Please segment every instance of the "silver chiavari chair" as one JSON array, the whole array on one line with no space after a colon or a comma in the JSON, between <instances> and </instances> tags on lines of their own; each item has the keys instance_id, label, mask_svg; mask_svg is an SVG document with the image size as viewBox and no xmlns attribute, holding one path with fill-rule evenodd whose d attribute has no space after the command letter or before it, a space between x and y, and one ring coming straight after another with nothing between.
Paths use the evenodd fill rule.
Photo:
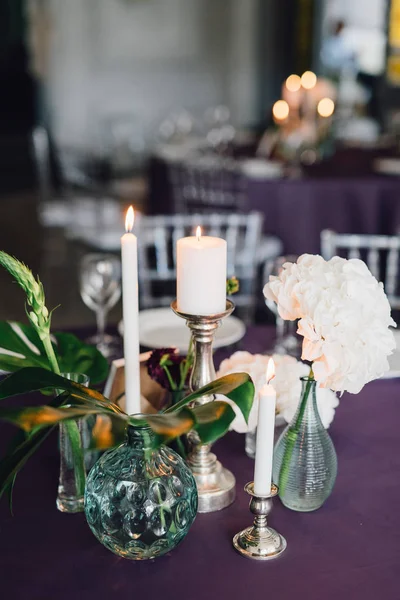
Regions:
<instances>
[{"instance_id":1,"label":"silver chiavari chair","mask_svg":"<svg viewBox=\"0 0 400 600\"><path fill-rule=\"evenodd\" d=\"M192 156L180 162L171 161L168 165L168 172L172 190L174 213L195 213L245 211L247 202L246 187L246 180L233 159L215 154L208 154L201 156Z\"/></svg>"},{"instance_id":2,"label":"silver chiavari chair","mask_svg":"<svg viewBox=\"0 0 400 600\"><path fill-rule=\"evenodd\" d=\"M265 261L279 255L283 246L277 238L262 235L263 216L259 213L254 212L247 214L211 214L156 216L141 216L134 225L138 235L139 273L140 303L142 308L146 308L170 304L175 297L176 265L176 243L179 238L194 234L197 226L202 226L202 234L221 237L227 240L228 250L228 277L235 275L240 281L240 291L234 298L235 303L240 309L242 317L249 323L253 318L258 295L257 290L257 278L260 268Z\"/></svg>"},{"instance_id":3,"label":"silver chiavari chair","mask_svg":"<svg viewBox=\"0 0 400 600\"><path fill-rule=\"evenodd\" d=\"M399 280L400 240L400 236L394 236L359 234L339 234L331 230L325 230L321 232L321 246L322 256L327 260L336 255L340 255L346 258L357 258L365 261L372 274L379 280L383 282L385 290L392 308L400 310Z\"/></svg>"}]
</instances>

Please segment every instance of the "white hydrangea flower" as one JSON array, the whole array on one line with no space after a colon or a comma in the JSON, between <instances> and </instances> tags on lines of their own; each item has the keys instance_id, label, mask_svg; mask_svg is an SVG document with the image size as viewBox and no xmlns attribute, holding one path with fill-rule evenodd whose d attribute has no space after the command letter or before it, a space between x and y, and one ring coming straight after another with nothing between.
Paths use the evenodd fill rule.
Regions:
<instances>
[{"instance_id":1,"label":"white hydrangea flower","mask_svg":"<svg viewBox=\"0 0 400 600\"><path fill-rule=\"evenodd\" d=\"M299 319L298 332L303 338L302 359L313 362L314 378L324 387L340 392L358 393L366 383L380 377L389 370L388 357L395 348L395 341L390 326L397 326L390 315L390 306L382 285L375 279L364 262L358 259L347 260L339 257L326 261L320 256L304 254L294 263L285 263L279 276L272 276L264 288L265 297L276 302L279 314L283 319L292 320Z\"/></svg>"},{"instance_id":2,"label":"white hydrangea flower","mask_svg":"<svg viewBox=\"0 0 400 600\"><path fill-rule=\"evenodd\" d=\"M218 377L232 373L245 372L251 376L255 386L255 398L247 426L241 413L234 404L230 402L236 413L236 417L230 428L240 433L254 430L257 424L259 395L261 388L266 384L266 373L269 356L240 351L234 353L230 358L223 361L217 374ZM273 358L275 365L275 377L272 382L277 394L276 415L281 416L289 423L296 412L300 400L301 390L301 383L300 378L307 375L310 369L307 365L290 356L275 354ZM319 412L323 425L328 428L334 417L336 407L339 403L336 394L327 389L317 388L317 403ZM225 401L230 401L224 398Z\"/></svg>"}]
</instances>

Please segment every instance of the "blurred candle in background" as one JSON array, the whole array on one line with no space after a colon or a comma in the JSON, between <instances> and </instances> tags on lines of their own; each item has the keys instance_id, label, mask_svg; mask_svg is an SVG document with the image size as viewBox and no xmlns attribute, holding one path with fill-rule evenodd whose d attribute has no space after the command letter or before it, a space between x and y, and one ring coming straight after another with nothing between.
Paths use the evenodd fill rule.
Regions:
<instances>
[{"instance_id":1,"label":"blurred candle in background","mask_svg":"<svg viewBox=\"0 0 400 600\"><path fill-rule=\"evenodd\" d=\"M220 313L226 310L227 248L226 240L217 237L201 236L201 227L197 227L196 236L182 238L177 241L177 304L179 312L195 315L207 315Z\"/></svg>"},{"instance_id":2,"label":"blurred candle in background","mask_svg":"<svg viewBox=\"0 0 400 600\"><path fill-rule=\"evenodd\" d=\"M275 367L273 359L271 357L268 362L267 373L267 382L260 391L259 400L258 416L256 440L256 447L254 477L254 491L256 495L263 496L269 496L271 491L273 454L274 435L276 404L276 392L270 382L275 375Z\"/></svg>"},{"instance_id":3,"label":"blurred candle in background","mask_svg":"<svg viewBox=\"0 0 400 600\"><path fill-rule=\"evenodd\" d=\"M317 111L320 117L327 118L331 117L332 116L335 109L335 105L333 100L331 98L325 97L327 98L322 98L318 103L317 107Z\"/></svg>"},{"instance_id":4,"label":"blurred candle in background","mask_svg":"<svg viewBox=\"0 0 400 600\"><path fill-rule=\"evenodd\" d=\"M138 307L138 269L137 246L137 238L132 232L134 221L134 213L132 205L127 212L125 223L126 232L121 239L122 279L123 307L124 338L125 378L125 399L126 405L125 410L127 414L136 414L141 412L140 403L140 375L139 352L139 330Z\"/></svg>"},{"instance_id":5,"label":"blurred candle in background","mask_svg":"<svg viewBox=\"0 0 400 600\"><path fill-rule=\"evenodd\" d=\"M295 74L291 74L286 80L282 87L282 96L289 106L289 108L297 111L299 108L301 103L303 92L301 88L301 78Z\"/></svg>"},{"instance_id":6,"label":"blurred candle in background","mask_svg":"<svg viewBox=\"0 0 400 600\"><path fill-rule=\"evenodd\" d=\"M301 79L301 86L306 90L310 90L314 88L316 86L317 82L317 76L311 71L306 71L302 74Z\"/></svg>"},{"instance_id":7,"label":"blurred candle in background","mask_svg":"<svg viewBox=\"0 0 400 600\"><path fill-rule=\"evenodd\" d=\"M276 124L281 125L286 122L289 116L290 109L288 103L284 100L279 100L274 103L272 110L273 117Z\"/></svg>"}]
</instances>

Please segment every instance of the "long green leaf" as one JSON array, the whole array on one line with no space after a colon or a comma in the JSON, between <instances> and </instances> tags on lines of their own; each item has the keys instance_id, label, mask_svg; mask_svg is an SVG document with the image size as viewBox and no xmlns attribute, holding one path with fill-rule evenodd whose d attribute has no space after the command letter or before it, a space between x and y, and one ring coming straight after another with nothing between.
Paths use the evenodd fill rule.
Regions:
<instances>
[{"instance_id":1,"label":"long green leaf","mask_svg":"<svg viewBox=\"0 0 400 600\"><path fill-rule=\"evenodd\" d=\"M32 367L23 369L5 378L0 384L0 399L45 388L64 390L68 395L68 406L48 406L13 408L0 408L0 418L13 423L27 431L31 431L38 427L48 427L60 422L78 418L90 414L102 415L95 439L96 447L106 447L116 440L120 440L127 424L137 425L147 423L155 433L157 445L164 443L195 429L203 442L211 442L225 434L234 417L234 410L226 402L213 402L206 405L189 408L187 405L202 396L217 393L223 394L239 405L246 419L250 410L254 393L254 386L248 374L243 373L228 375L202 388L175 405L173 409L157 415L146 415L141 420L127 415L116 405L112 403L99 393L44 369Z\"/></svg>"},{"instance_id":2,"label":"long green leaf","mask_svg":"<svg viewBox=\"0 0 400 600\"><path fill-rule=\"evenodd\" d=\"M235 412L229 404L223 401L215 401L201 406L193 407L192 412L196 421L195 429L197 432L202 443L211 443L224 436L227 432L232 422L235 418Z\"/></svg>"},{"instance_id":3,"label":"long green leaf","mask_svg":"<svg viewBox=\"0 0 400 600\"><path fill-rule=\"evenodd\" d=\"M250 376L246 373L235 373L227 375L216 380L189 395L173 406L167 409L166 413L178 410L202 396L220 394L225 396L234 401L241 411L247 424L253 401L255 388Z\"/></svg>"},{"instance_id":4,"label":"long green leaf","mask_svg":"<svg viewBox=\"0 0 400 600\"><path fill-rule=\"evenodd\" d=\"M68 406L60 408L55 408L45 405L36 407L6 408L0 407L0 419L7 421L19 427L28 433L38 427L47 427L68 420L75 419L87 416L91 414L99 414L101 409L97 407L79 406ZM127 421L129 416L122 414L119 416L122 420ZM103 414L110 414L108 410L103 409Z\"/></svg>"},{"instance_id":5,"label":"long green leaf","mask_svg":"<svg viewBox=\"0 0 400 600\"><path fill-rule=\"evenodd\" d=\"M11 374L0 382L0 400L17 395L24 394L48 388L67 391L73 399L88 403L93 407L98 407L100 413L105 408L114 412L123 413L119 407L105 398L102 394L94 390L81 385L45 369L34 367L28 367Z\"/></svg>"},{"instance_id":6,"label":"long green leaf","mask_svg":"<svg viewBox=\"0 0 400 600\"><path fill-rule=\"evenodd\" d=\"M160 445L189 432L195 425L195 418L192 410L184 406L181 410L167 414L166 413L162 413L154 415L146 415L145 420L149 425L156 435L156 445Z\"/></svg>"}]
</instances>

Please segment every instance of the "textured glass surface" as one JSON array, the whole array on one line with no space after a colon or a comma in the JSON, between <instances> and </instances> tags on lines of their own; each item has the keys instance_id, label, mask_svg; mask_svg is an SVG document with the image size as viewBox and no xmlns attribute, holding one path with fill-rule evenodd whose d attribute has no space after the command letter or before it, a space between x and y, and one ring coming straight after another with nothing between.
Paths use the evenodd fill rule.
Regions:
<instances>
[{"instance_id":1,"label":"textured glass surface","mask_svg":"<svg viewBox=\"0 0 400 600\"><path fill-rule=\"evenodd\" d=\"M85 496L85 510L88 523L95 536L111 551L122 557L139 560L155 558L173 549L186 535L197 513L197 490L195 481L187 465L173 450L164 446L156 450L151 449L151 430L129 427L127 441L117 448L107 451L97 462L88 475Z\"/></svg>"},{"instance_id":2,"label":"textured glass surface","mask_svg":"<svg viewBox=\"0 0 400 600\"><path fill-rule=\"evenodd\" d=\"M298 409L291 422L282 433L275 447L273 469L273 480L279 487L279 495L284 505L293 510L306 512L315 510L321 507L332 491L337 473L337 456L331 438L322 424L318 411L316 401L316 382L307 379L302 381L302 394Z\"/></svg>"}]
</instances>

